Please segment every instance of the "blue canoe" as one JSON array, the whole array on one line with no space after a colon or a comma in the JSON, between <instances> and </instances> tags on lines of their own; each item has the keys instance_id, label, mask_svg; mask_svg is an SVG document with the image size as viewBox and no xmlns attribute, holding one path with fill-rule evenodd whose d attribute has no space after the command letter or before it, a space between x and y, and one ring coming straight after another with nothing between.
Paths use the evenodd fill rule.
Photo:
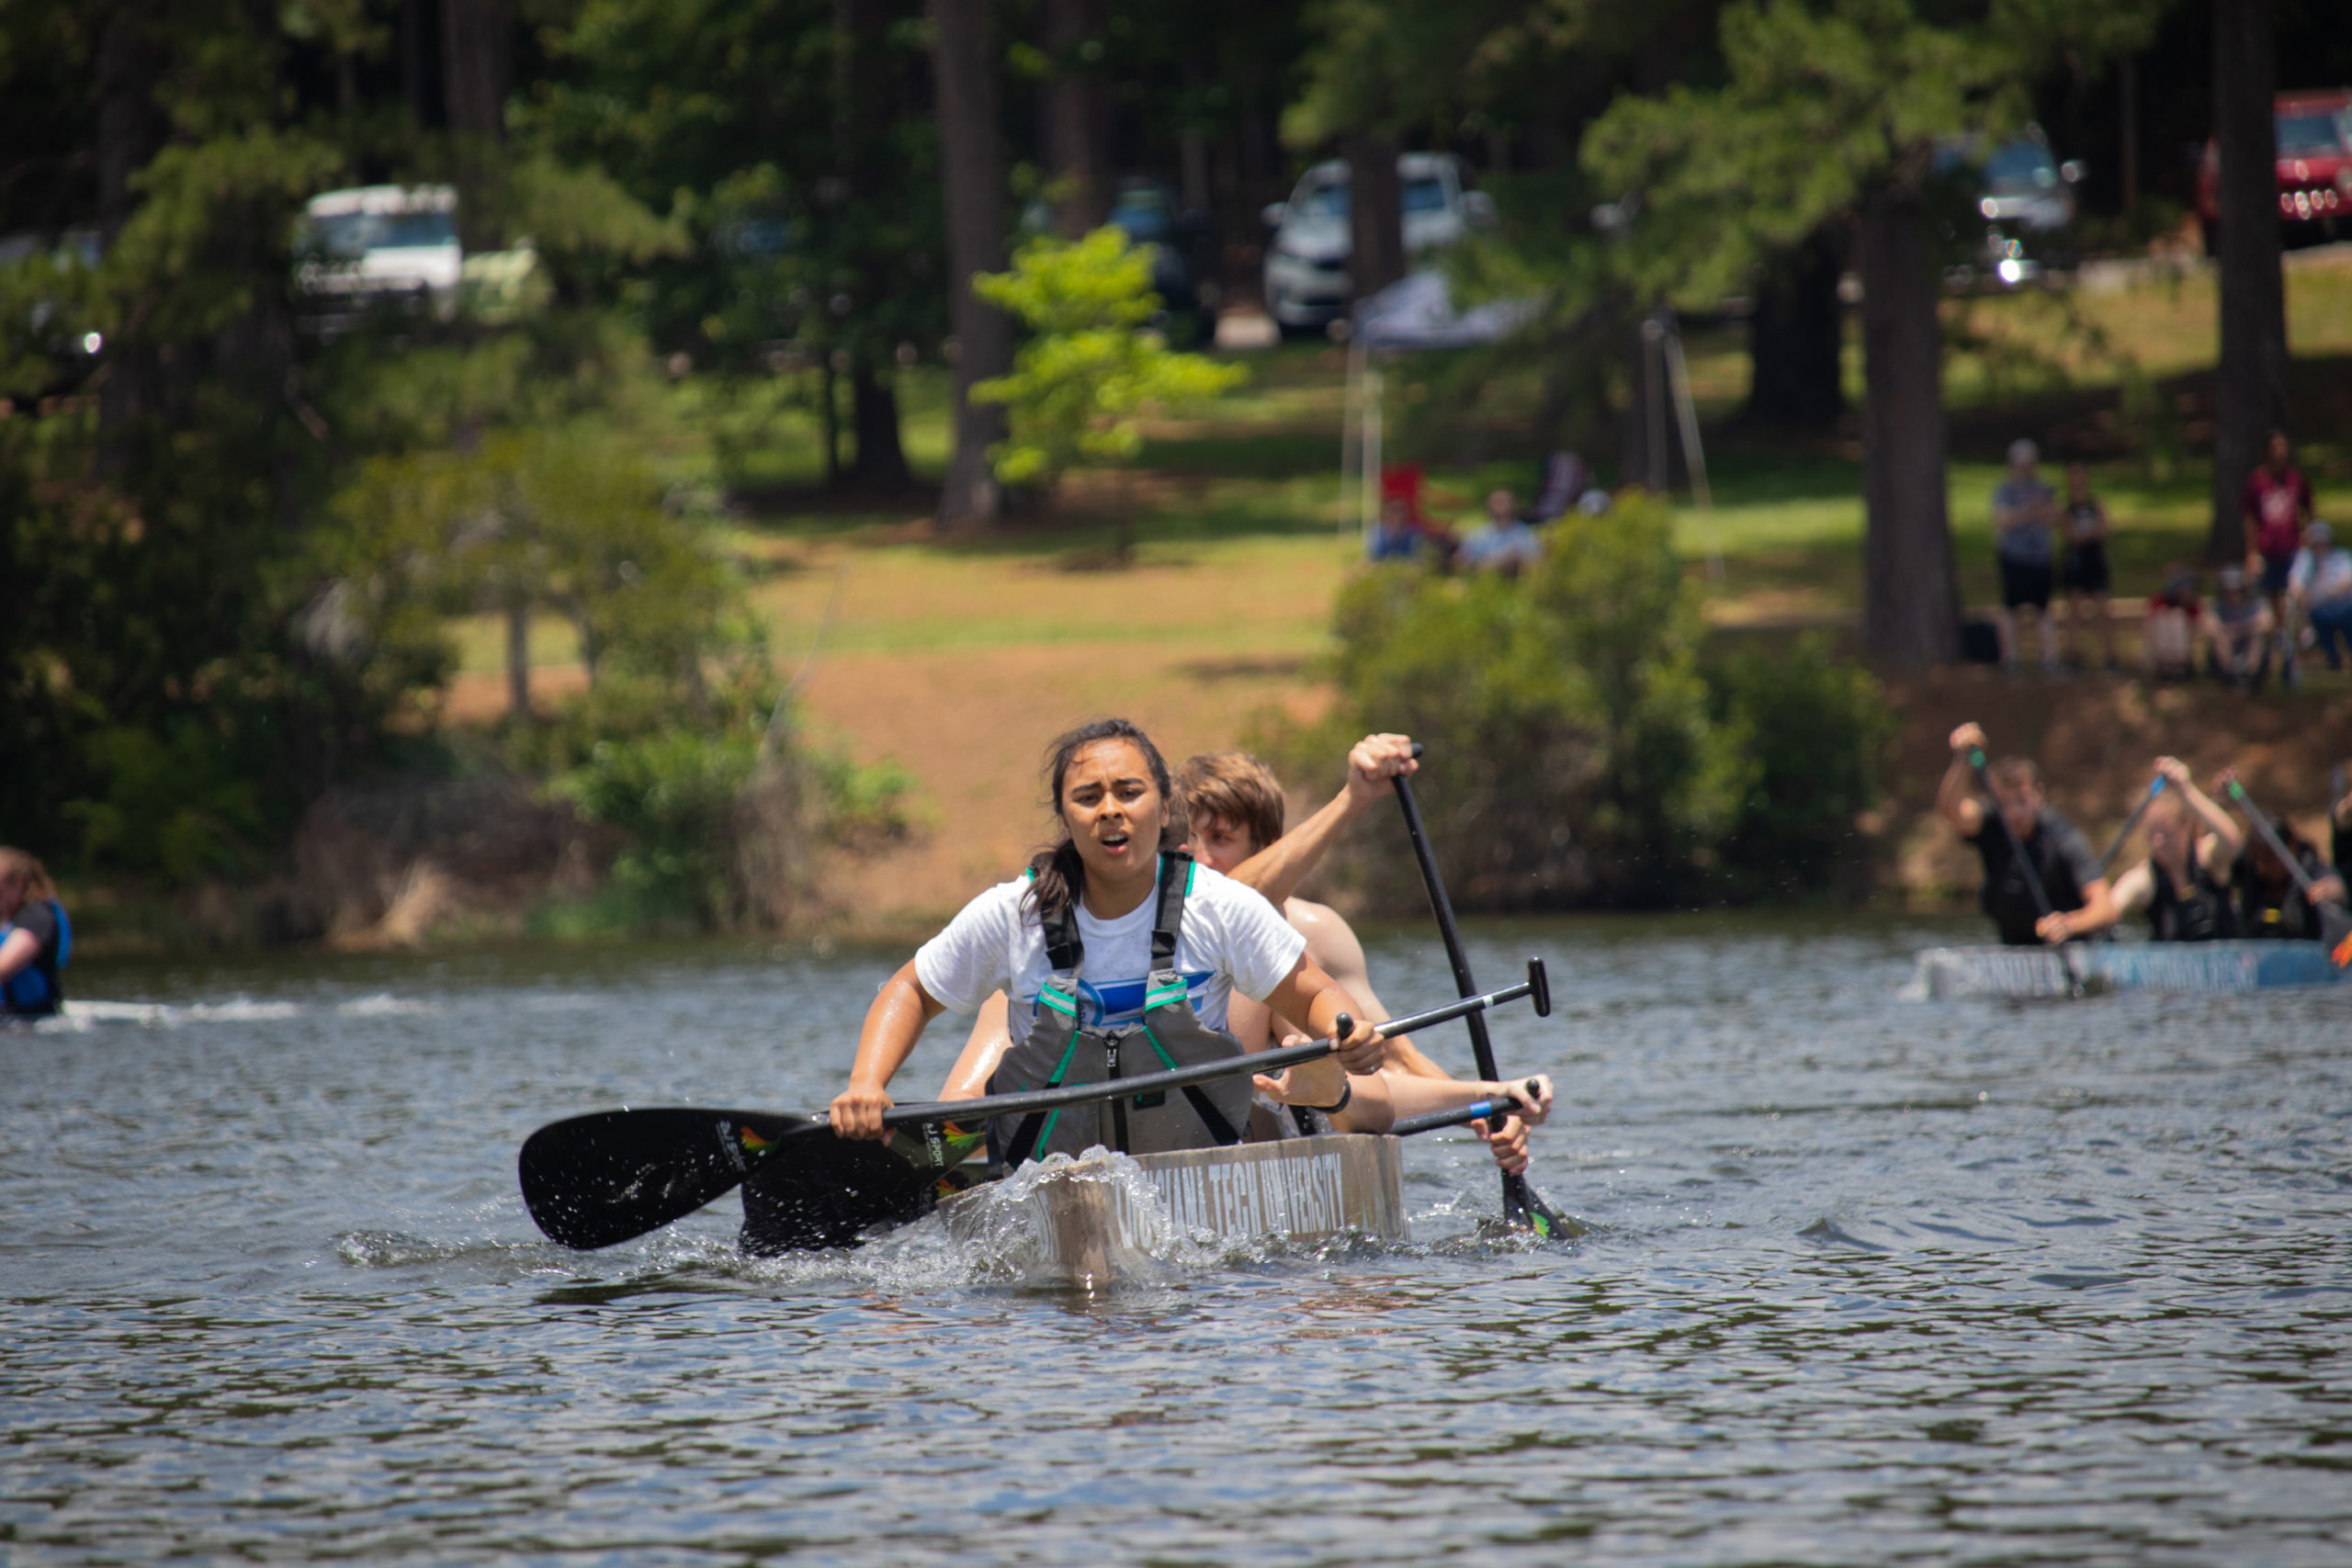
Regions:
<instances>
[{"instance_id":1,"label":"blue canoe","mask_svg":"<svg viewBox=\"0 0 2352 1568\"><path fill-rule=\"evenodd\" d=\"M1993 946L1928 949L1917 956L1914 989L1933 999L1970 997L2067 997L2072 989L2065 962L2071 958L2088 990L2102 992L2129 989L2191 992L2236 992L2279 987L2332 985L2343 981L2346 972L2335 968L2324 947L2317 942L2259 941L2197 943L2105 942L2074 944L2064 958L2052 950Z\"/></svg>"}]
</instances>

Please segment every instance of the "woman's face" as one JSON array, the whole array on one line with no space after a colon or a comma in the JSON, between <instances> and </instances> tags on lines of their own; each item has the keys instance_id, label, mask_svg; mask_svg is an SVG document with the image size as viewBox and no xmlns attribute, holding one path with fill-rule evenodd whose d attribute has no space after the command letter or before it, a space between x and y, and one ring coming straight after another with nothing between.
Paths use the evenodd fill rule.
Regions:
<instances>
[{"instance_id":1,"label":"woman's face","mask_svg":"<svg viewBox=\"0 0 2352 1568\"><path fill-rule=\"evenodd\" d=\"M1129 740L1096 741L1081 749L1072 759L1063 777L1059 805L1061 818L1089 874L1118 878L1155 869L1167 806L1142 750Z\"/></svg>"}]
</instances>

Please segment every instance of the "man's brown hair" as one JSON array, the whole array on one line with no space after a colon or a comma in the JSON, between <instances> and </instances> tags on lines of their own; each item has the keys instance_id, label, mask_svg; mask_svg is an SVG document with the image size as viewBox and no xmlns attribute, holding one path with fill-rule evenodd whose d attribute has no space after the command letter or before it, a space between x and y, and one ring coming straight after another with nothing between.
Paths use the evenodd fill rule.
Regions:
<instances>
[{"instance_id":1,"label":"man's brown hair","mask_svg":"<svg viewBox=\"0 0 2352 1568\"><path fill-rule=\"evenodd\" d=\"M1993 761L1986 770L1987 778L1992 784L2015 787L2025 786L2039 786L2041 782L2037 766L2030 759L2008 755Z\"/></svg>"},{"instance_id":2,"label":"man's brown hair","mask_svg":"<svg viewBox=\"0 0 2352 1568\"><path fill-rule=\"evenodd\" d=\"M1249 833L1261 851L1281 838L1285 829L1286 806L1283 790L1271 770L1256 758L1237 750L1192 756L1178 770L1174 783L1189 820L1204 818L1230 822Z\"/></svg>"}]
</instances>

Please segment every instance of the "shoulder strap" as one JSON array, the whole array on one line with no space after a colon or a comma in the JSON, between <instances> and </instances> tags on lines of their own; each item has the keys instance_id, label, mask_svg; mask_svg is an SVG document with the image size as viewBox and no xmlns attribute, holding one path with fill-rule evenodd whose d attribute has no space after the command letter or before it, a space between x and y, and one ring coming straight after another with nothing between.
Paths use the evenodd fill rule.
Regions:
<instances>
[{"instance_id":1,"label":"shoulder strap","mask_svg":"<svg viewBox=\"0 0 2352 1568\"><path fill-rule=\"evenodd\" d=\"M1041 915L1041 930L1050 967L1055 974L1075 973L1082 963L1083 948L1075 916L1075 902L1050 917ZM1036 877L1035 868L1032 866L1025 869L1027 879L1034 885Z\"/></svg>"},{"instance_id":2,"label":"shoulder strap","mask_svg":"<svg viewBox=\"0 0 2352 1568\"><path fill-rule=\"evenodd\" d=\"M1163 853L1151 950L1152 966L1156 970L1173 968L1185 900L1190 891L1196 866L1188 851L1178 849Z\"/></svg>"}]
</instances>

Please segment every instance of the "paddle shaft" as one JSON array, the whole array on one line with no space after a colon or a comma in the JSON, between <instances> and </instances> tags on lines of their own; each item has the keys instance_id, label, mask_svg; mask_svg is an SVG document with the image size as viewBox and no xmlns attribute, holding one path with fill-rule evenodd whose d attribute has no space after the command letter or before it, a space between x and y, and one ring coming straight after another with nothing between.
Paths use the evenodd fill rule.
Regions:
<instances>
[{"instance_id":1,"label":"paddle shaft","mask_svg":"<svg viewBox=\"0 0 2352 1568\"><path fill-rule=\"evenodd\" d=\"M1476 991L1451 906L1408 779L1400 773L1392 781L1459 993L1466 998ZM1531 1226L1529 1186L1522 1176L1506 1172L1501 1174L1501 1199L1506 1221L1516 1228ZM1465 1020L1478 1075L1491 1082L1499 1077L1484 1017L1473 1012ZM1415 742L1414 753L1417 758L1424 748Z\"/></svg>"},{"instance_id":2,"label":"paddle shaft","mask_svg":"<svg viewBox=\"0 0 2352 1568\"><path fill-rule=\"evenodd\" d=\"M967 1122L1178 1089L1243 1072L1273 1073L1330 1055L1337 1048L1335 1041L1322 1040L1265 1052L1216 1060L1133 1077L964 1100L895 1105L881 1117L886 1127L949 1122ZM1477 1022L1485 1009L1541 993L1544 988L1540 961L1531 960L1530 979L1491 993L1474 996L1405 1018L1390 1020L1376 1026L1375 1033L1384 1040L1463 1017ZM820 1113L810 1121L822 1123L828 1119Z\"/></svg>"},{"instance_id":3,"label":"paddle shaft","mask_svg":"<svg viewBox=\"0 0 2352 1568\"><path fill-rule=\"evenodd\" d=\"M2104 874L2122 849L2130 837L2165 786L2165 779L2160 774L2153 780L2147 791L2116 833L2111 842L2097 863L2099 873Z\"/></svg>"},{"instance_id":4,"label":"paddle shaft","mask_svg":"<svg viewBox=\"0 0 2352 1568\"><path fill-rule=\"evenodd\" d=\"M2017 830L2011 826L1990 783L1983 749L1972 747L1969 760L1974 777L1990 800L1990 811L2001 825L2015 863L2022 870L2028 889L2041 917L2049 918L2054 911L2045 887ZM2057 943L2062 963L2067 973L2071 996L2079 998L2085 994L2085 986L2077 968L2066 953L2067 942Z\"/></svg>"},{"instance_id":5,"label":"paddle shaft","mask_svg":"<svg viewBox=\"0 0 2352 1568\"><path fill-rule=\"evenodd\" d=\"M2239 805L2259 836L2289 872L2306 901L2317 906L2320 901L2312 897L2314 882L2277 832L2267 815L2258 809L2237 781L2233 778L2225 787L2233 802Z\"/></svg>"},{"instance_id":6,"label":"paddle shaft","mask_svg":"<svg viewBox=\"0 0 2352 1568\"><path fill-rule=\"evenodd\" d=\"M1480 1100L1465 1106L1426 1113L1398 1120L1388 1129L1389 1134L1401 1137L1467 1123L1481 1119L1498 1120L1524 1112L1518 1100L1506 1098ZM1540 1091L1535 1080L1529 1080L1525 1087L1531 1098Z\"/></svg>"}]
</instances>

